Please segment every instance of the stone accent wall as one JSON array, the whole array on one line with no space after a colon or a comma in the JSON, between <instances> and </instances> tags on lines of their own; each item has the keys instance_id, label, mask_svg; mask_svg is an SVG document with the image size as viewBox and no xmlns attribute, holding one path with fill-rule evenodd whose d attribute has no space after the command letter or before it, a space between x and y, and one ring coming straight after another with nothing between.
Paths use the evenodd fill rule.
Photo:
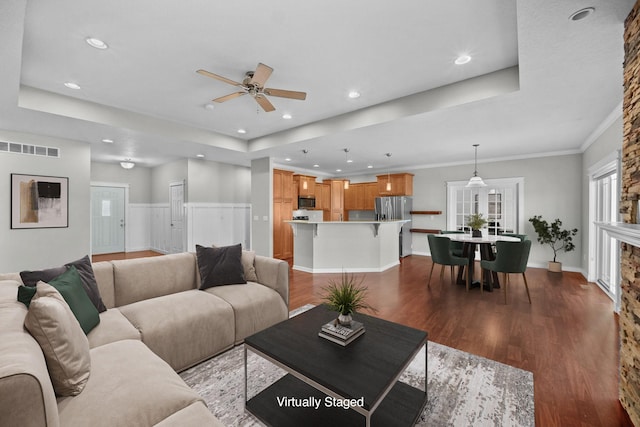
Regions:
<instances>
[{"instance_id":1,"label":"stone accent wall","mask_svg":"<svg viewBox=\"0 0 640 427\"><path fill-rule=\"evenodd\" d=\"M637 2L626 20L624 38L625 46L623 118L622 187L620 209L624 223L638 223L638 202L640 198L640 2ZM619 393L621 402L635 426L640 426L640 248L622 243L621 260L621 283L622 281L621 310L619 320L621 345L620 352L620 372Z\"/></svg>"}]
</instances>

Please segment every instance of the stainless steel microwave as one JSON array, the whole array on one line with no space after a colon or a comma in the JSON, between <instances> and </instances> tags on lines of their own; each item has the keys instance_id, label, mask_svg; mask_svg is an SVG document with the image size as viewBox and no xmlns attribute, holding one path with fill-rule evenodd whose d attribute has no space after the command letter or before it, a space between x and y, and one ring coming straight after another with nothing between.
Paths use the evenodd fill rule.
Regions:
<instances>
[{"instance_id":1,"label":"stainless steel microwave","mask_svg":"<svg viewBox=\"0 0 640 427\"><path fill-rule=\"evenodd\" d=\"M313 197L302 197L302 196L298 198L298 209L311 209L315 208L315 198Z\"/></svg>"}]
</instances>

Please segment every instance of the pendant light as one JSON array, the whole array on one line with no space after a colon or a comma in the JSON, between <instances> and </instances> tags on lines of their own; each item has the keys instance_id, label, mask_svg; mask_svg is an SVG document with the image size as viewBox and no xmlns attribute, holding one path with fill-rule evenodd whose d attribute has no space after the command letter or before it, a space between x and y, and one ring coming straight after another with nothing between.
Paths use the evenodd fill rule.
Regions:
<instances>
[{"instance_id":1,"label":"pendant light","mask_svg":"<svg viewBox=\"0 0 640 427\"><path fill-rule=\"evenodd\" d=\"M302 188L303 190L307 190L308 188L307 178L306 177L302 177ZM305 160L305 164L307 157L308 149L303 149L302 151L304 154Z\"/></svg>"},{"instance_id":2,"label":"pendant light","mask_svg":"<svg viewBox=\"0 0 640 427\"><path fill-rule=\"evenodd\" d=\"M390 172L388 169L388 176L386 186L386 191L389 192L393 189L392 188L390 178ZM388 153L384 154L386 155L389 161L389 168L390 166L390 158L392 154L393 153Z\"/></svg>"},{"instance_id":3,"label":"pendant light","mask_svg":"<svg viewBox=\"0 0 640 427\"><path fill-rule=\"evenodd\" d=\"M475 152L475 160L474 173L472 177L470 179L466 186L468 188L476 188L485 187L487 186L482 179L477 173L477 149L479 145L480 144L474 144Z\"/></svg>"},{"instance_id":4,"label":"pendant light","mask_svg":"<svg viewBox=\"0 0 640 427\"><path fill-rule=\"evenodd\" d=\"M346 163L352 163L353 161L353 160L349 158L349 148L345 148L342 150L346 153L345 154ZM344 182L344 188L345 190L349 189L350 181L347 179L345 179Z\"/></svg>"}]
</instances>

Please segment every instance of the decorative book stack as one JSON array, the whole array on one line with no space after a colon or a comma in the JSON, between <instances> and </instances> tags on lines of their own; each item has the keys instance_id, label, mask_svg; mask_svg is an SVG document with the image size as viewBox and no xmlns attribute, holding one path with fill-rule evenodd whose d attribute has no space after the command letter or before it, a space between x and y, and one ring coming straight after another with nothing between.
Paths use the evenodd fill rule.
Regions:
<instances>
[{"instance_id":1,"label":"decorative book stack","mask_svg":"<svg viewBox=\"0 0 640 427\"><path fill-rule=\"evenodd\" d=\"M321 331L317 334L321 337L341 345L346 346L364 333L365 331L364 325L360 322L352 321L349 327L338 324L336 321L332 321L322 326Z\"/></svg>"}]
</instances>

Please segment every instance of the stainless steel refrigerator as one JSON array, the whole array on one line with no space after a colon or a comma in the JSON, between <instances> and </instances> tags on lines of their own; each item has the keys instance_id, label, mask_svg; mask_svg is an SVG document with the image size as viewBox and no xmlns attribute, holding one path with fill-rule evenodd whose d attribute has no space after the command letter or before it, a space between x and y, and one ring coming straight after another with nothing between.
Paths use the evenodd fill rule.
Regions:
<instances>
[{"instance_id":1,"label":"stainless steel refrigerator","mask_svg":"<svg viewBox=\"0 0 640 427\"><path fill-rule=\"evenodd\" d=\"M375 212L377 220L409 220L402 227L400 234L399 248L401 257L404 257L412 253L412 241L410 229L412 228L411 222L412 198L407 196L390 196L386 197L377 197L375 200Z\"/></svg>"}]
</instances>

